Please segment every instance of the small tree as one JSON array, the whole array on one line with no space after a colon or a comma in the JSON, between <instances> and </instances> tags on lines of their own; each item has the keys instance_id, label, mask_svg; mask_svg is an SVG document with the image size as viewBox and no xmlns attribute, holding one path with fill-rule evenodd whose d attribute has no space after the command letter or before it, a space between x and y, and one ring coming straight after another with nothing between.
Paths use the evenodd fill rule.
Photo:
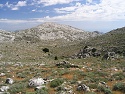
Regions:
<instances>
[{"instance_id":1,"label":"small tree","mask_svg":"<svg viewBox=\"0 0 125 94\"><path fill-rule=\"evenodd\" d=\"M55 56L54 60L58 60L58 58L59 57Z\"/></svg>"},{"instance_id":2,"label":"small tree","mask_svg":"<svg viewBox=\"0 0 125 94\"><path fill-rule=\"evenodd\" d=\"M45 48L41 50L46 53L47 52L49 52L49 49L48 48Z\"/></svg>"}]
</instances>

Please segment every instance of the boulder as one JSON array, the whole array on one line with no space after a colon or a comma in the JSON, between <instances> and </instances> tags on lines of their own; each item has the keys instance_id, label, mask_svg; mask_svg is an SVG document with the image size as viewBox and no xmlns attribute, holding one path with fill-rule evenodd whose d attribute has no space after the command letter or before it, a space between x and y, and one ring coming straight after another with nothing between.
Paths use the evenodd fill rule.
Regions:
<instances>
[{"instance_id":1,"label":"boulder","mask_svg":"<svg viewBox=\"0 0 125 94\"><path fill-rule=\"evenodd\" d=\"M89 87L84 84L79 84L77 88L77 91L83 91L87 92L90 91Z\"/></svg>"},{"instance_id":2,"label":"boulder","mask_svg":"<svg viewBox=\"0 0 125 94\"><path fill-rule=\"evenodd\" d=\"M102 81L100 82L99 82L98 86L102 86L108 88L107 84L105 84L107 83Z\"/></svg>"},{"instance_id":3,"label":"boulder","mask_svg":"<svg viewBox=\"0 0 125 94\"><path fill-rule=\"evenodd\" d=\"M10 89L10 87L8 86L2 86L0 89L1 92L5 92L9 90L7 89Z\"/></svg>"},{"instance_id":4,"label":"boulder","mask_svg":"<svg viewBox=\"0 0 125 94\"><path fill-rule=\"evenodd\" d=\"M14 82L15 81L11 78L7 78L5 83L8 84L13 84Z\"/></svg>"},{"instance_id":5,"label":"boulder","mask_svg":"<svg viewBox=\"0 0 125 94\"><path fill-rule=\"evenodd\" d=\"M112 60L115 59L116 55L115 52L109 52L105 53L102 59L108 60Z\"/></svg>"},{"instance_id":6,"label":"boulder","mask_svg":"<svg viewBox=\"0 0 125 94\"><path fill-rule=\"evenodd\" d=\"M43 85L45 82L42 78L34 78L29 80L29 84L27 84L31 87L35 87Z\"/></svg>"},{"instance_id":7,"label":"boulder","mask_svg":"<svg viewBox=\"0 0 125 94\"><path fill-rule=\"evenodd\" d=\"M5 73L0 73L0 76L5 76Z\"/></svg>"}]
</instances>

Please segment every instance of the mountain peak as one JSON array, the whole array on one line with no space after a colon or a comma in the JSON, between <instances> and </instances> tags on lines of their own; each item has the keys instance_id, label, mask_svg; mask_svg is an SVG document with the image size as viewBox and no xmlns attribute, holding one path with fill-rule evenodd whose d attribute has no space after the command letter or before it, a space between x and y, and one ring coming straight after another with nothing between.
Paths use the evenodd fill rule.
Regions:
<instances>
[{"instance_id":1,"label":"mountain peak","mask_svg":"<svg viewBox=\"0 0 125 94\"><path fill-rule=\"evenodd\" d=\"M38 27L34 27L43 31L42 32L46 31L44 32L48 32L53 31L51 32L60 31L65 31L77 33L80 32L85 32L85 31L71 26L62 24L59 24L55 22L46 22L42 24L37 26Z\"/></svg>"},{"instance_id":2,"label":"mountain peak","mask_svg":"<svg viewBox=\"0 0 125 94\"><path fill-rule=\"evenodd\" d=\"M15 40L20 40L33 41L31 40L35 41L34 40L40 41L45 40L52 40L56 41L54 40L68 41L72 41L77 40L75 41L84 40L90 37L94 37L98 35L97 33L84 31L73 27L68 25L59 24L54 22L46 22L33 28L28 29L17 32L15 32Z\"/></svg>"}]
</instances>

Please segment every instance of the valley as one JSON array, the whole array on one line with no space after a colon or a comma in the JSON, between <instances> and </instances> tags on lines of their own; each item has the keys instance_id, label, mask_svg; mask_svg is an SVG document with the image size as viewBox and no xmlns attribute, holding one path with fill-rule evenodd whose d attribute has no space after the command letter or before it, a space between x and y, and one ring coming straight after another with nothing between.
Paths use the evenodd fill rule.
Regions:
<instances>
[{"instance_id":1,"label":"valley","mask_svg":"<svg viewBox=\"0 0 125 94\"><path fill-rule=\"evenodd\" d=\"M89 32L78 29L70 26L53 23L44 23L44 24L28 29L20 31L14 32L9 32L1 30L0 33L0 88L1 92L7 94L124 94L125 92L124 87L125 89L125 41L124 43L125 37L125 31L124 27L109 32L104 34L102 34L95 32ZM7 78L13 79L14 83L6 83ZM9 89L2 91L2 86L9 86ZM32 78L36 79L33 83L33 85L29 85ZM41 78L44 80L37 80Z\"/></svg>"}]
</instances>

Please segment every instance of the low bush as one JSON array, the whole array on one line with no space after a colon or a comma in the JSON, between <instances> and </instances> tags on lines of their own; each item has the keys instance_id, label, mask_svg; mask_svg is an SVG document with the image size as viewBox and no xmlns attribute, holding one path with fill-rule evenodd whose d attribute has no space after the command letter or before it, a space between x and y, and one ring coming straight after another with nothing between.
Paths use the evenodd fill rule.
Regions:
<instances>
[{"instance_id":1,"label":"low bush","mask_svg":"<svg viewBox=\"0 0 125 94\"><path fill-rule=\"evenodd\" d=\"M108 88L102 86L98 86L97 88L99 92L104 92L104 94L112 94L112 91Z\"/></svg>"},{"instance_id":2,"label":"low bush","mask_svg":"<svg viewBox=\"0 0 125 94\"><path fill-rule=\"evenodd\" d=\"M50 82L50 87L54 88L59 86L65 81L62 79L58 78Z\"/></svg>"},{"instance_id":3,"label":"low bush","mask_svg":"<svg viewBox=\"0 0 125 94\"><path fill-rule=\"evenodd\" d=\"M16 94L20 92L22 93L20 94L25 94L26 92L26 87L27 87L26 83L16 83L12 85L9 92L11 93L9 94Z\"/></svg>"},{"instance_id":4,"label":"low bush","mask_svg":"<svg viewBox=\"0 0 125 94\"><path fill-rule=\"evenodd\" d=\"M118 83L117 83L113 86L113 90L115 91L119 90L117 91L121 91L125 93L125 84L120 82Z\"/></svg>"},{"instance_id":5,"label":"low bush","mask_svg":"<svg viewBox=\"0 0 125 94\"><path fill-rule=\"evenodd\" d=\"M111 77L116 79L114 80L123 80L125 77L125 75L122 73L117 73L115 74Z\"/></svg>"},{"instance_id":6,"label":"low bush","mask_svg":"<svg viewBox=\"0 0 125 94\"><path fill-rule=\"evenodd\" d=\"M46 88L42 88L42 89L36 91L35 94L48 94L48 90Z\"/></svg>"}]
</instances>

